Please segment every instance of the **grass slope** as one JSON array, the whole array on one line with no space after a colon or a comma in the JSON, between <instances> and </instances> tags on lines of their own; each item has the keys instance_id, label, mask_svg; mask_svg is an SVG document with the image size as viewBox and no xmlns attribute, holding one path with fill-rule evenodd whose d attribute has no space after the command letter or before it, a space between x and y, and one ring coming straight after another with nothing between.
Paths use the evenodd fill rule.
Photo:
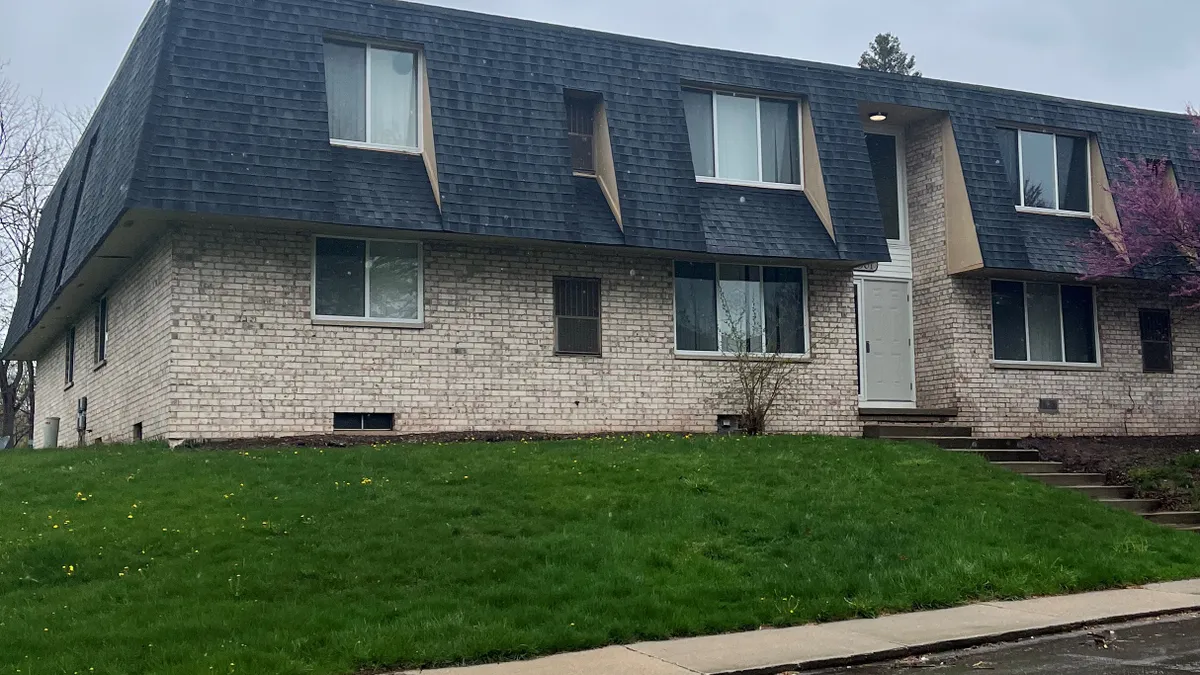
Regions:
<instances>
[{"instance_id":1,"label":"grass slope","mask_svg":"<svg viewBox=\"0 0 1200 675\"><path fill-rule=\"evenodd\" d=\"M1058 593L1200 575L1200 537L1167 530L988 466L981 460L921 446L851 439L638 437L580 441L254 452L173 452L157 447L0 454L0 673L346 673L379 666L414 666L512 658L627 641L838 619L987 599Z\"/></svg>"}]
</instances>

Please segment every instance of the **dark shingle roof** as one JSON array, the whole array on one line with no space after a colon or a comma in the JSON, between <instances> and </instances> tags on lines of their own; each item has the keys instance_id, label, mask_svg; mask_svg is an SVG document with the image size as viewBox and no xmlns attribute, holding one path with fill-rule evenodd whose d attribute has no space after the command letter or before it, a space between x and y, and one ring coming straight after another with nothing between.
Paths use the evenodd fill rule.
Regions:
<instances>
[{"instance_id":1,"label":"dark shingle roof","mask_svg":"<svg viewBox=\"0 0 1200 675\"><path fill-rule=\"evenodd\" d=\"M886 260L888 256L857 107L862 100L950 112L985 263L988 267L1068 272L1079 270L1066 240L1093 226L1087 221L1018 215L1008 203L994 126L999 120L1097 133L1110 175L1117 175L1121 156L1170 156L1182 182L1200 181L1200 167L1186 147L1193 131L1184 117L792 60L684 46L413 4L375 0L161 0L155 3L49 203L38 232L27 284L21 289L6 350L25 334L54 296L66 225L54 212L70 213L91 136L98 140L63 268L64 283L74 275L128 207L641 247L683 252L851 261ZM805 98L811 110L837 241L831 241L803 194L696 184L680 93L680 83L725 85ZM329 146L322 47L331 34L422 46L428 65L442 210L438 210L420 157ZM601 93L608 114L624 227L618 229L595 183L571 176L563 103L564 88ZM32 280L45 276L40 298Z\"/></svg>"}]
</instances>

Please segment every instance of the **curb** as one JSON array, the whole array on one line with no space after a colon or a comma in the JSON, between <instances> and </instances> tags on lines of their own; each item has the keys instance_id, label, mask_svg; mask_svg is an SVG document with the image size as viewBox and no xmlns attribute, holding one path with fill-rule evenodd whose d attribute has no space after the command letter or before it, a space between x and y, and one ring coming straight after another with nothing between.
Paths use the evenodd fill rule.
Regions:
<instances>
[{"instance_id":1,"label":"curb","mask_svg":"<svg viewBox=\"0 0 1200 675\"><path fill-rule=\"evenodd\" d=\"M958 650L981 646L1070 633L1088 627L1106 626L1147 619L1200 613L1200 598L1196 606L1117 615L1089 621L1077 621L1032 629L1024 629L971 637L949 639L919 645L833 658L726 671L717 671L709 675L777 675L790 672L810 672L816 670L866 665L904 658Z\"/></svg>"}]
</instances>

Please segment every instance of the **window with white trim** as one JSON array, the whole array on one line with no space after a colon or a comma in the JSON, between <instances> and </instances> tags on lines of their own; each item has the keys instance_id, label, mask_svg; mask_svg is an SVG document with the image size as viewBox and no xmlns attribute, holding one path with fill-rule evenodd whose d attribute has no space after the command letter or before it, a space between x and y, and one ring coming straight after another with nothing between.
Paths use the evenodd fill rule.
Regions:
<instances>
[{"instance_id":1,"label":"window with white trim","mask_svg":"<svg viewBox=\"0 0 1200 675\"><path fill-rule=\"evenodd\" d=\"M98 365L106 362L109 331L109 310L107 297L103 297L96 303L94 318L94 363Z\"/></svg>"},{"instance_id":2,"label":"window with white trim","mask_svg":"<svg viewBox=\"0 0 1200 675\"><path fill-rule=\"evenodd\" d=\"M1002 128L997 131L1010 194L1015 207L1086 214L1091 212L1089 140L1085 137Z\"/></svg>"},{"instance_id":3,"label":"window with white trim","mask_svg":"<svg viewBox=\"0 0 1200 675\"><path fill-rule=\"evenodd\" d=\"M675 268L676 350L683 353L733 354L737 353L803 355L807 353L806 306L806 283L804 269L677 261Z\"/></svg>"},{"instance_id":4,"label":"window with white trim","mask_svg":"<svg viewBox=\"0 0 1200 675\"><path fill-rule=\"evenodd\" d=\"M401 241L316 237L314 243L313 280L313 316L318 319L354 319L418 325L423 319L422 249L420 243Z\"/></svg>"},{"instance_id":5,"label":"window with white trim","mask_svg":"<svg viewBox=\"0 0 1200 675\"><path fill-rule=\"evenodd\" d=\"M76 345L76 330L74 326L67 328L65 347L65 385L68 386L72 385L74 380Z\"/></svg>"},{"instance_id":6,"label":"window with white trim","mask_svg":"<svg viewBox=\"0 0 1200 675\"><path fill-rule=\"evenodd\" d=\"M417 151L420 145L419 139L420 101L418 82L418 56L415 52L377 47L370 45L326 41L324 48L330 138L333 142L385 149Z\"/></svg>"},{"instance_id":7,"label":"window with white trim","mask_svg":"<svg viewBox=\"0 0 1200 675\"><path fill-rule=\"evenodd\" d=\"M698 179L797 187L801 185L800 111L798 102L748 95L684 89L682 93L695 171Z\"/></svg>"},{"instance_id":8,"label":"window with white trim","mask_svg":"<svg viewBox=\"0 0 1200 675\"><path fill-rule=\"evenodd\" d=\"M994 359L999 362L1098 365L1099 359L1094 291L1093 287L1047 283L996 280L992 282L992 311Z\"/></svg>"}]
</instances>

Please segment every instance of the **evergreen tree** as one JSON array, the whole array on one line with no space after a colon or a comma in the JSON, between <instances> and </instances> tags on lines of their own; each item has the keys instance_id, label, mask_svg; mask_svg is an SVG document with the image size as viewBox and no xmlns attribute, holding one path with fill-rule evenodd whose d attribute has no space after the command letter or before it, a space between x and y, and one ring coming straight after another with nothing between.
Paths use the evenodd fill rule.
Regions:
<instances>
[{"instance_id":1,"label":"evergreen tree","mask_svg":"<svg viewBox=\"0 0 1200 675\"><path fill-rule=\"evenodd\" d=\"M910 56L902 50L900 40L895 36L889 33L877 35L866 52L862 54L858 64L860 68L876 71L902 74L920 77L921 73L915 70L915 57Z\"/></svg>"}]
</instances>

